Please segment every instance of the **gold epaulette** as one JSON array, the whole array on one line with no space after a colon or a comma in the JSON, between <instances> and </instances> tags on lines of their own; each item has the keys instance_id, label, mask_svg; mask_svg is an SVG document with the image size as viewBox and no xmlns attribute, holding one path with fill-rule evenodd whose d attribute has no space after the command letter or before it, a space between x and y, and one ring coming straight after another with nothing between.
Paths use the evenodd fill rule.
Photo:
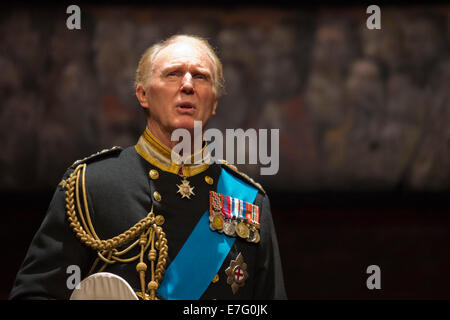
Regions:
<instances>
[{"instance_id":1,"label":"gold epaulette","mask_svg":"<svg viewBox=\"0 0 450 320\"><path fill-rule=\"evenodd\" d=\"M248 182L259 190L264 194L266 194L266 192L261 185L255 181L250 177L246 174L240 171L239 171L237 167L231 164L230 164L225 160L219 160L219 163L230 169L238 175L243 178Z\"/></svg>"},{"instance_id":2,"label":"gold epaulette","mask_svg":"<svg viewBox=\"0 0 450 320\"><path fill-rule=\"evenodd\" d=\"M78 160L77 160L68 168L73 169L79 165L79 164L86 163L100 156L102 156L120 151L122 151L122 148L119 146L113 146L112 148L108 149L104 149L100 151L82 159Z\"/></svg>"}]
</instances>

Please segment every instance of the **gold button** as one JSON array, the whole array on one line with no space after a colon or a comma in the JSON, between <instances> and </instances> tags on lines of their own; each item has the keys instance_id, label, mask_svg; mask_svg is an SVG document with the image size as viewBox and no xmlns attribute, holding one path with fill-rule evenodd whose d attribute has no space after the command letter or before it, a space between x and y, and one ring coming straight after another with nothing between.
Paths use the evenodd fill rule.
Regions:
<instances>
[{"instance_id":1,"label":"gold button","mask_svg":"<svg viewBox=\"0 0 450 320\"><path fill-rule=\"evenodd\" d=\"M165 220L165 218L161 215L157 215L155 218L155 223L160 226L164 224Z\"/></svg>"},{"instance_id":2,"label":"gold button","mask_svg":"<svg viewBox=\"0 0 450 320\"><path fill-rule=\"evenodd\" d=\"M159 193L159 192L156 191L153 193L153 197L155 201L160 202L162 197L161 196Z\"/></svg>"},{"instance_id":3,"label":"gold button","mask_svg":"<svg viewBox=\"0 0 450 320\"><path fill-rule=\"evenodd\" d=\"M210 185L211 185L215 182L214 181L210 176L205 176L205 182L209 184Z\"/></svg>"},{"instance_id":4,"label":"gold button","mask_svg":"<svg viewBox=\"0 0 450 320\"><path fill-rule=\"evenodd\" d=\"M159 178L159 172L157 170L153 169L151 171L150 169L149 175L151 179L155 180Z\"/></svg>"},{"instance_id":5,"label":"gold button","mask_svg":"<svg viewBox=\"0 0 450 320\"><path fill-rule=\"evenodd\" d=\"M219 280L219 276L217 273L212 281L212 283L217 283Z\"/></svg>"}]
</instances>

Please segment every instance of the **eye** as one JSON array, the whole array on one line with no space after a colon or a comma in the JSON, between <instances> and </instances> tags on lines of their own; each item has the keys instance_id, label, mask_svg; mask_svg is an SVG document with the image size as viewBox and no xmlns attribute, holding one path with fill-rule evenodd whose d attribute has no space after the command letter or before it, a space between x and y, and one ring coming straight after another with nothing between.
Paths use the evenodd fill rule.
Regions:
<instances>
[{"instance_id":1,"label":"eye","mask_svg":"<svg viewBox=\"0 0 450 320\"><path fill-rule=\"evenodd\" d=\"M179 71L174 70L176 71L171 71L166 73L166 77L176 77L181 76L181 72Z\"/></svg>"},{"instance_id":2,"label":"eye","mask_svg":"<svg viewBox=\"0 0 450 320\"><path fill-rule=\"evenodd\" d=\"M202 73L197 73L193 75L193 77L194 79L207 80L209 79L207 75Z\"/></svg>"}]
</instances>

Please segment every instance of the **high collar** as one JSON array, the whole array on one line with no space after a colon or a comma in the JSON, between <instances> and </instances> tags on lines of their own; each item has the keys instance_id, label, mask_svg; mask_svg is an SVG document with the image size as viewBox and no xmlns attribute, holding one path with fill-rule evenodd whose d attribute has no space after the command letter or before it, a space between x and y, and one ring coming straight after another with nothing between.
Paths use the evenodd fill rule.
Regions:
<instances>
[{"instance_id":1,"label":"high collar","mask_svg":"<svg viewBox=\"0 0 450 320\"><path fill-rule=\"evenodd\" d=\"M164 171L165 171L187 177L193 176L204 171L209 167L210 159L210 155L207 148L206 142L204 146L197 154L182 158L178 154L174 153L173 158L175 162L172 161L172 154L171 149L166 146L150 133L149 129L147 127L134 147L140 156L153 165ZM186 158L191 158L191 164L183 163ZM201 159L200 163L194 163L193 159L197 159Z\"/></svg>"}]
</instances>

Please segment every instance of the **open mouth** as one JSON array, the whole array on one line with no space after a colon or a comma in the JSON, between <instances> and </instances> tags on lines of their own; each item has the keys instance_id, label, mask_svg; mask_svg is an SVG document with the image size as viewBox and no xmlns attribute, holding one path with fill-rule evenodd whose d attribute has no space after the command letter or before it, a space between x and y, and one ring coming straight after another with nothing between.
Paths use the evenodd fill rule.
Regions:
<instances>
[{"instance_id":1,"label":"open mouth","mask_svg":"<svg viewBox=\"0 0 450 320\"><path fill-rule=\"evenodd\" d=\"M191 104L193 103L185 102L184 102L179 104L178 103L177 108L178 112L185 114L193 114L195 110L195 105Z\"/></svg>"},{"instance_id":2,"label":"open mouth","mask_svg":"<svg viewBox=\"0 0 450 320\"><path fill-rule=\"evenodd\" d=\"M193 103L186 101L185 102L181 102L177 104L177 108L178 107L186 109L195 108L195 105Z\"/></svg>"}]
</instances>

